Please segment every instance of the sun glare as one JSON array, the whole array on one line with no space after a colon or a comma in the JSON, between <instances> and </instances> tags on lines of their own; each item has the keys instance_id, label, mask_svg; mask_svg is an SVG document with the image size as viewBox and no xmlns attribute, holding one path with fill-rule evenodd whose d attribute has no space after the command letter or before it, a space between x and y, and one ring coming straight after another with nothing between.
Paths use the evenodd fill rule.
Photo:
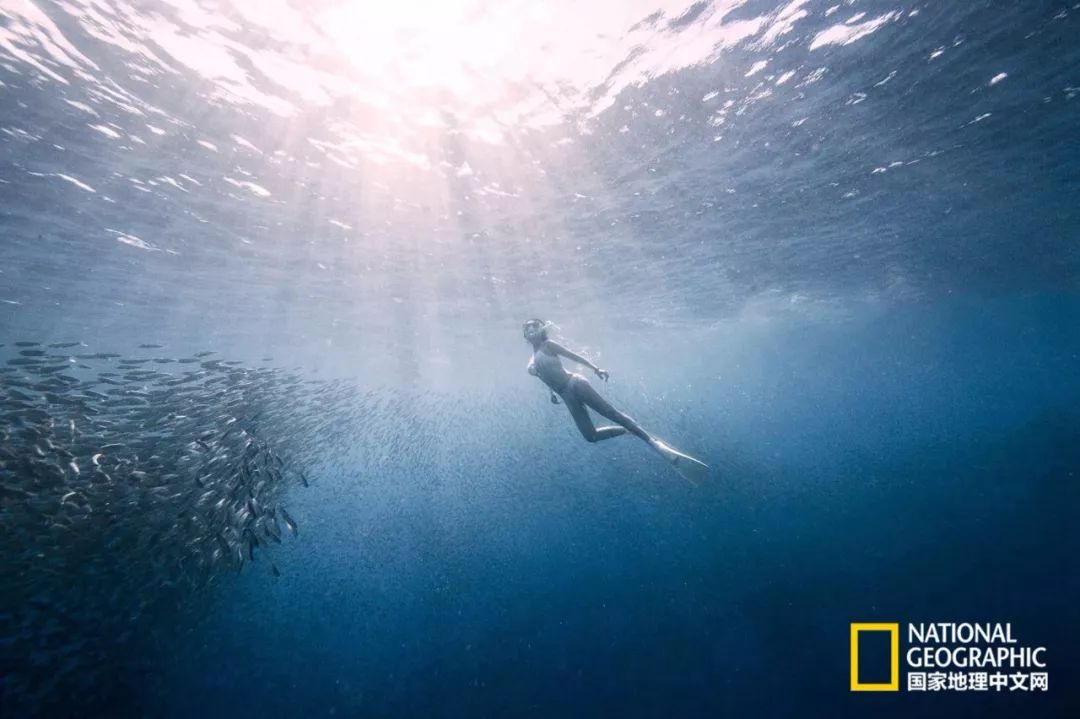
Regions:
<instances>
[{"instance_id":1,"label":"sun glare","mask_svg":"<svg viewBox=\"0 0 1080 719\"><path fill-rule=\"evenodd\" d=\"M468 0L446 0L414 3L403 2L381 3L360 1L348 2L322 11L315 19L316 26L332 39L338 51L356 72L366 77L374 77L420 91L443 91L459 95L475 92L491 95L504 78L500 70L515 44L515 38L526 18L505 16L497 7Z\"/></svg>"}]
</instances>

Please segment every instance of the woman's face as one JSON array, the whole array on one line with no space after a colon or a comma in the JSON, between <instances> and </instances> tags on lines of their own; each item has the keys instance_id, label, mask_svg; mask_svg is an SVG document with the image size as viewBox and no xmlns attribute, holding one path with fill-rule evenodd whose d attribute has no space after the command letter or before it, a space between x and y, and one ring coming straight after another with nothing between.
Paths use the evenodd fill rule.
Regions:
<instances>
[{"instance_id":1,"label":"woman's face","mask_svg":"<svg viewBox=\"0 0 1080 719\"><path fill-rule=\"evenodd\" d=\"M535 342L542 333L542 324L535 322L526 322L523 327L523 335L526 341Z\"/></svg>"}]
</instances>

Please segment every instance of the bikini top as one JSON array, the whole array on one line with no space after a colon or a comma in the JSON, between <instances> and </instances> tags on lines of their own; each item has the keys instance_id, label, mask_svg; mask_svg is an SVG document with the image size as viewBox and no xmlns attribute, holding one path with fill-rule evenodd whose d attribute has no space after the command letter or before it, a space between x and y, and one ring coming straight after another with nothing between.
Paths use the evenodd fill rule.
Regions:
<instances>
[{"instance_id":1,"label":"bikini top","mask_svg":"<svg viewBox=\"0 0 1080 719\"><path fill-rule=\"evenodd\" d=\"M528 370L530 374L535 375L555 373L559 373L565 371L560 360L557 356L538 348L533 354L528 365Z\"/></svg>"}]
</instances>

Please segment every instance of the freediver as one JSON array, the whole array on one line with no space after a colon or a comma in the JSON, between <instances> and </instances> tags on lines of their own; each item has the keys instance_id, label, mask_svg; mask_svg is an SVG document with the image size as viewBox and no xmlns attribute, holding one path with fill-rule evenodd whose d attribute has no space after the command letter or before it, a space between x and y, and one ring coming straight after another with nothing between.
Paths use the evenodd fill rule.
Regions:
<instances>
[{"instance_id":1,"label":"freediver","mask_svg":"<svg viewBox=\"0 0 1080 719\"><path fill-rule=\"evenodd\" d=\"M523 324L523 336L534 350L528 365L528 372L542 381L549 389L551 402L555 404L564 403L585 440L593 443L631 433L644 441L691 480L702 479L708 467L694 458L677 451L644 430L634 419L617 409L601 396L584 376L566 371L559 357L564 357L588 368L606 383L610 373L551 339L548 332L554 324L534 317ZM599 427L595 426L588 412L589 408L615 424Z\"/></svg>"}]
</instances>

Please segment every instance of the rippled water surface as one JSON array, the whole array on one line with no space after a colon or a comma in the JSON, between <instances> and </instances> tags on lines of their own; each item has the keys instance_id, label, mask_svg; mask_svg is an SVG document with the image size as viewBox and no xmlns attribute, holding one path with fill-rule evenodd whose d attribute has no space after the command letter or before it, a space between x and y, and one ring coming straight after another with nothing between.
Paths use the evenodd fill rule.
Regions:
<instances>
[{"instance_id":1,"label":"rippled water surface","mask_svg":"<svg viewBox=\"0 0 1080 719\"><path fill-rule=\"evenodd\" d=\"M920 711L1057 712L1069 702L1065 667L1076 662L1075 486L1079 464L1080 8L1063 2L485 2L379 3L356 0L0 0L0 358L9 364L5 435L42 449L45 435L23 415L32 400L55 443L78 401L104 437L122 428L140 449L124 473L147 461L168 480L138 502L180 502L200 452L217 452L247 477L250 454L236 438L201 449L230 417L282 474L272 492L299 520L299 536L276 549L274 569L252 561L237 575L209 548L191 588L137 601L81 599L59 577L116 577L137 587L157 586L203 537L177 531L164 563L153 539L101 555L65 536L111 536L94 504L29 482L5 456L0 517L21 527L62 526L46 543L30 530L2 546L11 596L35 598L35 630L64 640L1 636L4 713L115 711L134 716L639 716L798 715ZM1010 620L1049 646L1062 689L1050 695L861 705L846 692L849 621ZM556 321L565 340L613 372L604 394L647 426L714 465L708 486L690 488L632 439L588 446L527 373L519 323L535 315ZM134 385L139 424L75 384L109 368L75 356L115 352ZM228 393L199 395L193 420L167 387L198 359ZM73 429L56 454L63 483L86 482L93 447ZM52 362L87 362L68 384L34 378L37 347L54 343ZM28 557L93 557L86 571L34 569ZM21 602L0 604L0 629L26 618ZM114 517L135 538L149 531L134 510ZM79 686L89 658L108 677ZM316 402L295 399L304 380Z\"/></svg>"}]
</instances>

